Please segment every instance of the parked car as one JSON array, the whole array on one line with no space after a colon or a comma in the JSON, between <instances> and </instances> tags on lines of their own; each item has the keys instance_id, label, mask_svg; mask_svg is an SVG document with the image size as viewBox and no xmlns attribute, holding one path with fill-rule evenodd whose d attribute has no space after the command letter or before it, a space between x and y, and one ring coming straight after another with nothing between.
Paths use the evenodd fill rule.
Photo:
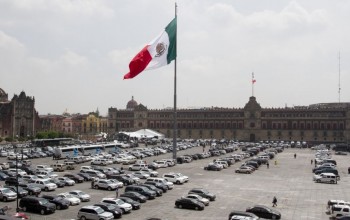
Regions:
<instances>
[{"instance_id":1,"label":"parked car","mask_svg":"<svg viewBox=\"0 0 350 220\"><path fill-rule=\"evenodd\" d=\"M15 193L17 194L18 198L22 198L28 195L28 191L19 186L18 187L18 191L16 186L6 186L3 188L7 188L11 190Z\"/></svg>"},{"instance_id":2,"label":"parked car","mask_svg":"<svg viewBox=\"0 0 350 220\"><path fill-rule=\"evenodd\" d=\"M43 195L40 197L46 199L51 203L52 203L56 205L56 210L67 209L69 208L70 204L71 203L67 200L57 195L47 194Z\"/></svg>"},{"instance_id":3,"label":"parked car","mask_svg":"<svg viewBox=\"0 0 350 220\"><path fill-rule=\"evenodd\" d=\"M331 173L322 173L318 175L314 175L313 180L318 183L328 183L337 184L337 176L335 174Z\"/></svg>"},{"instance_id":4,"label":"parked car","mask_svg":"<svg viewBox=\"0 0 350 220\"><path fill-rule=\"evenodd\" d=\"M85 180L83 181L91 181L92 179L92 178L89 174L85 173L83 173L80 172L76 174L80 176Z\"/></svg>"},{"instance_id":5,"label":"parked car","mask_svg":"<svg viewBox=\"0 0 350 220\"><path fill-rule=\"evenodd\" d=\"M348 216L350 215L350 206L348 205L333 205L332 209L331 210L331 217L333 217Z\"/></svg>"},{"instance_id":6,"label":"parked car","mask_svg":"<svg viewBox=\"0 0 350 220\"><path fill-rule=\"evenodd\" d=\"M181 208L192 209L199 210L203 210L205 206L204 205L204 204L194 199L186 198L180 198L182 199L177 199L175 202L175 206L178 208L183 209Z\"/></svg>"},{"instance_id":7,"label":"parked car","mask_svg":"<svg viewBox=\"0 0 350 220\"><path fill-rule=\"evenodd\" d=\"M78 212L77 218L79 219L86 220L84 219L101 220L110 220L114 218L114 215L110 212L104 211L101 207L95 206L83 206Z\"/></svg>"},{"instance_id":8,"label":"parked car","mask_svg":"<svg viewBox=\"0 0 350 220\"><path fill-rule=\"evenodd\" d=\"M146 184L140 184L140 186L142 186L147 187L147 188L156 192L157 197L162 196L163 192L163 190L156 187L157 186Z\"/></svg>"},{"instance_id":9,"label":"parked car","mask_svg":"<svg viewBox=\"0 0 350 220\"><path fill-rule=\"evenodd\" d=\"M223 169L223 167L218 164L210 163L208 165L204 167L204 170L213 171L219 171Z\"/></svg>"},{"instance_id":10,"label":"parked car","mask_svg":"<svg viewBox=\"0 0 350 220\"><path fill-rule=\"evenodd\" d=\"M62 188L67 185L66 184L66 183L56 178L52 179L49 179L50 182L56 184L58 188Z\"/></svg>"},{"instance_id":11,"label":"parked car","mask_svg":"<svg viewBox=\"0 0 350 220\"><path fill-rule=\"evenodd\" d=\"M120 199L126 203L130 204L131 205L133 210L136 210L141 208L141 207L140 203L128 197L126 197L120 196L119 199Z\"/></svg>"},{"instance_id":12,"label":"parked car","mask_svg":"<svg viewBox=\"0 0 350 220\"><path fill-rule=\"evenodd\" d=\"M137 185L129 185L131 186L126 186L125 188L125 192L134 191L132 192L137 192L141 194L147 198L148 199L154 199L156 196L156 192L148 189L149 188Z\"/></svg>"},{"instance_id":13,"label":"parked car","mask_svg":"<svg viewBox=\"0 0 350 220\"><path fill-rule=\"evenodd\" d=\"M50 179L38 179L31 182L33 183L33 184L38 187L42 189L41 190L49 191L54 190L57 188L57 185L53 183L50 182Z\"/></svg>"},{"instance_id":14,"label":"parked car","mask_svg":"<svg viewBox=\"0 0 350 220\"><path fill-rule=\"evenodd\" d=\"M196 194L208 199L211 201L215 201L216 197L216 195L212 193L211 194L208 190L201 188L195 188L191 189L188 193L189 194Z\"/></svg>"},{"instance_id":15,"label":"parked car","mask_svg":"<svg viewBox=\"0 0 350 220\"><path fill-rule=\"evenodd\" d=\"M147 181L143 184L151 185L157 187L157 188L162 190L164 194L166 191L167 193L168 187L166 184L162 183L155 182L151 181Z\"/></svg>"},{"instance_id":16,"label":"parked car","mask_svg":"<svg viewBox=\"0 0 350 220\"><path fill-rule=\"evenodd\" d=\"M121 199L109 198L104 198L100 201L103 203L115 204L116 205L120 208L122 209L123 213L124 215L124 213L128 213L132 210L132 206L128 203L126 203L122 200Z\"/></svg>"},{"instance_id":17,"label":"parked car","mask_svg":"<svg viewBox=\"0 0 350 220\"><path fill-rule=\"evenodd\" d=\"M10 189L6 188L0 188L0 200L4 201L4 202L16 200L17 198L17 194Z\"/></svg>"},{"instance_id":18,"label":"parked car","mask_svg":"<svg viewBox=\"0 0 350 220\"><path fill-rule=\"evenodd\" d=\"M254 205L256 206L248 207L246 210L246 212L248 212L252 213L261 218L270 219L281 219L281 213L278 211L270 208L266 206L258 205Z\"/></svg>"},{"instance_id":19,"label":"parked car","mask_svg":"<svg viewBox=\"0 0 350 220\"><path fill-rule=\"evenodd\" d=\"M115 205L106 203L99 203L92 205L95 206L102 208L104 211L109 212L113 214L114 218L121 218L122 216L122 210Z\"/></svg>"},{"instance_id":20,"label":"parked car","mask_svg":"<svg viewBox=\"0 0 350 220\"><path fill-rule=\"evenodd\" d=\"M183 198L187 198L194 199L202 203L206 206L210 205L209 204L209 199L204 198L197 194L188 194L188 195L181 197Z\"/></svg>"},{"instance_id":21,"label":"parked car","mask_svg":"<svg viewBox=\"0 0 350 220\"><path fill-rule=\"evenodd\" d=\"M249 212L241 211L234 210L232 211L231 211L229 215L228 220L232 220L233 215L234 216L239 216L243 218L240 219L244 219L243 217L249 217L250 219L251 220L257 220L260 218L254 214Z\"/></svg>"},{"instance_id":22,"label":"parked car","mask_svg":"<svg viewBox=\"0 0 350 220\"><path fill-rule=\"evenodd\" d=\"M30 211L34 212L38 212L43 215L46 214L50 213L54 213L56 210L56 205L52 203L51 203L46 199L38 197L27 196L27 197L22 198L19 202L19 207L25 212Z\"/></svg>"},{"instance_id":23,"label":"parked car","mask_svg":"<svg viewBox=\"0 0 350 220\"><path fill-rule=\"evenodd\" d=\"M60 193L62 194L58 194L58 196L69 201L71 206L75 205L79 205L81 201L81 200L73 195L72 195L68 193Z\"/></svg>"},{"instance_id":24,"label":"parked car","mask_svg":"<svg viewBox=\"0 0 350 220\"><path fill-rule=\"evenodd\" d=\"M97 189L106 189L110 191L119 188L119 184L115 183L110 180L106 179L99 179L93 183L94 188Z\"/></svg>"},{"instance_id":25,"label":"parked car","mask_svg":"<svg viewBox=\"0 0 350 220\"><path fill-rule=\"evenodd\" d=\"M175 173L166 173L162 176L166 181L171 182L177 184L182 184L186 182L186 178L183 176L181 176Z\"/></svg>"},{"instance_id":26,"label":"parked car","mask_svg":"<svg viewBox=\"0 0 350 220\"><path fill-rule=\"evenodd\" d=\"M68 193L76 197L82 201L82 202L86 202L90 201L91 197L90 195L80 190L75 190L68 192Z\"/></svg>"},{"instance_id":27,"label":"parked car","mask_svg":"<svg viewBox=\"0 0 350 220\"><path fill-rule=\"evenodd\" d=\"M75 181L67 177L57 177L57 179L64 182L66 186L74 186L75 185Z\"/></svg>"},{"instance_id":28,"label":"parked car","mask_svg":"<svg viewBox=\"0 0 350 220\"><path fill-rule=\"evenodd\" d=\"M34 195L37 196L41 193L41 189L40 188L36 186L31 183L23 183L25 182L21 183L18 185L24 188L22 189L26 189L24 190L28 191L29 196L30 195Z\"/></svg>"},{"instance_id":29,"label":"parked car","mask_svg":"<svg viewBox=\"0 0 350 220\"><path fill-rule=\"evenodd\" d=\"M145 203L147 201L147 197L137 192L133 191L129 191L127 192L126 192L120 195L122 197L127 197L133 199L133 200L141 203Z\"/></svg>"},{"instance_id":30,"label":"parked car","mask_svg":"<svg viewBox=\"0 0 350 220\"><path fill-rule=\"evenodd\" d=\"M62 177L66 177L72 180L74 180L75 183L82 183L84 182L84 178L76 174L68 173L70 174L66 174Z\"/></svg>"},{"instance_id":31,"label":"parked car","mask_svg":"<svg viewBox=\"0 0 350 220\"><path fill-rule=\"evenodd\" d=\"M237 173L241 173L250 174L253 172L252 168L251 168L247 166L242 166L238 168L234 171Z\"/></svg>"}]
</instances>

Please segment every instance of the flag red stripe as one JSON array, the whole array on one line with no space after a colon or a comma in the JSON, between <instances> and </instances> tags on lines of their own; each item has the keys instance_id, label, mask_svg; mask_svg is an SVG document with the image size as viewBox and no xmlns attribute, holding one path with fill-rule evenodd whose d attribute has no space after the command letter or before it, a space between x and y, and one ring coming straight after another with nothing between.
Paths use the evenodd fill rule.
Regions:
<instances>
[{"instance_id":1,"label":"flag red stripe","mask_svg":"<svg viewBox=\"0 0 350 220\"><path fill-rule=\"evenodd\" d=\"M124 79L129 79L133 78L143 71L148 65L151 62L152 58L148 50L148 45L146 45L132 60L129 65L129 73L128 73L124 75Z\"/></svg>"}]
</instances>

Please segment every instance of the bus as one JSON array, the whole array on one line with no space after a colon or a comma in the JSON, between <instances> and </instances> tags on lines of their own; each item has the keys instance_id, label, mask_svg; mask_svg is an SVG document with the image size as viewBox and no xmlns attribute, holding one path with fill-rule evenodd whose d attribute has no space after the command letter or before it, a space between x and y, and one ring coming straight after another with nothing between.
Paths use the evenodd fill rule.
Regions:
<instances>
[{"instance_id":1,"label":"bus","mask_svg":"<svg viewBox=\"0 0 350 220\"><path fill-rule=\"evenodd\" d=\"M54 146L58 146L67 145L68 143L72 143L73 139L71 138L55 138L53 139L36 139L32 140L32 145L35 147L41 147Z\"/></svg>"}]
</instances>

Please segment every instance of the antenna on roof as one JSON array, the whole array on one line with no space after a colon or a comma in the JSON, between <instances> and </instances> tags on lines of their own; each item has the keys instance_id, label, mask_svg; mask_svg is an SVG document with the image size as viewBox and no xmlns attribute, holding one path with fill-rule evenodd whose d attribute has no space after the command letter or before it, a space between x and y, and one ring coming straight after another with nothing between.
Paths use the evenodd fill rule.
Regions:
<instances>
[{"instance_id":1,"label":"antenna on roof","mask_svg":"<svg viewBox=\"0 0 350 220\"><path fill-rule=\"evenodd\" d=\"M339 75L338 82L338 93L339 97L338 100L340 104L341 91L340 76L340 52L339 50L338 59L339 63L338 64Z\"/></svg>"}]
</instances>

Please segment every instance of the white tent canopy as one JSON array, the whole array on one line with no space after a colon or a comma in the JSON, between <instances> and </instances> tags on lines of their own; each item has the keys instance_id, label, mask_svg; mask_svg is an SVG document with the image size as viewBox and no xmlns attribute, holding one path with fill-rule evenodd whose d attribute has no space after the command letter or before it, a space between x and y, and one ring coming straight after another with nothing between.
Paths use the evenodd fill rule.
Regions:
<instances>
[{"instance_id":1,"label":"white tent canopy","mask_svg":"<svg viewBox=\"0 0 350 220\"><path fill-rule=\"evenodd\" d=\"M133 132L118 132L129 136L130 137L135 137L139 139L146 138L154 138L163 139L165 138L164 134L162 134L153 130L149 129L143 129Z\"/></svg>"}]
</instances>

